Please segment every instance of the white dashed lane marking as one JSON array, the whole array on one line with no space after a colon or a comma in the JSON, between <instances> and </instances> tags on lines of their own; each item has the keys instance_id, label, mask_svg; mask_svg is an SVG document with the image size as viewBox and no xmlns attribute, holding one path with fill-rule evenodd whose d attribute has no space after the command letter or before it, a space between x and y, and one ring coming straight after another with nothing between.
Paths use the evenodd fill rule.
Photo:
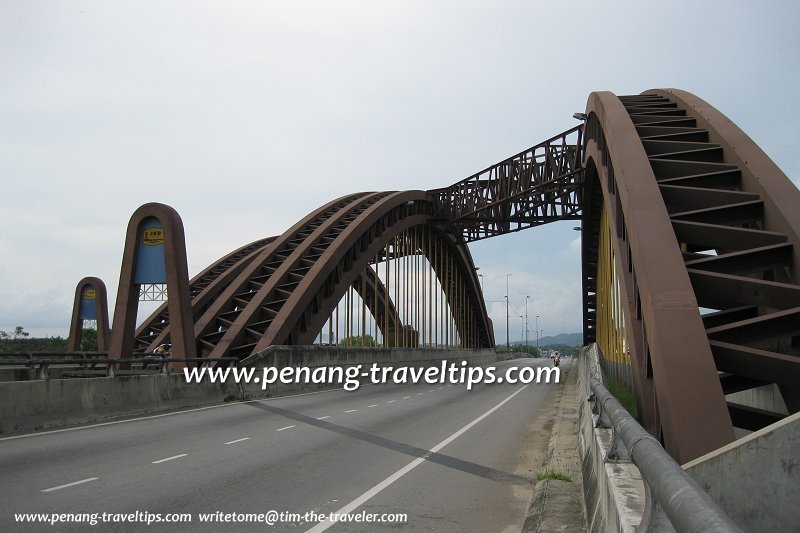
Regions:
<instances>
[{"instance_id":1,"label":"white dashed lane marking","mask_svg":"<svg viewBox=\"0 0 800 533\"><path fill-rule=\"evenodd\" d=\"M93 478L89 478L82 480L62 485L41 490L41 492L50 492L70 487L89 482L100 479L93 476Z\"/></svg>"},{"instance_id":2,"label":"white dashed lane marking","mask_svg":"<svg viewBox=\"0 0 800 533\"><path fill-rule=\"evenodd\" d=\"M187 456L189 454L178 454L180 455L173 456L166 458L158 460L152 462L152 464L158 464L163 463L169 461Z\"/></svg>"},{"instance_id":3,"label":"white dashed lane marking","mask_svg":"<svg viewBox=\"0 0 800 533\"><path fill-rule=\"evenodd\" d=\"M296 427L296 425L291 425L281 428L280 428L275 431L284 431L284 430Z\"/></svg>"},{"instance_id":4,"label":"white dashed lane marking","mask_svg":"<svg viewBox=\"0 0 800 533\"><path fill-rule=\"evenodd\" d=\"M248 437L244 437L246 438L242 438L227 442L223 443L226 445L234 444L237 443L245 441L251 439Z\"/></svg>"}]
</instances>

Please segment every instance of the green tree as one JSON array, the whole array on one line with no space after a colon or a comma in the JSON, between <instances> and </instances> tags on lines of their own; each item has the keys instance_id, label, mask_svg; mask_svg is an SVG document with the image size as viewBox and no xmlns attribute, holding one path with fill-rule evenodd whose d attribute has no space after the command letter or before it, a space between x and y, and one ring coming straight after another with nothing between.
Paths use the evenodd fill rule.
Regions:
<instances>
[{"instance_id":1,"label":"green tree","mask_svg":"<svg viewBox=\"0 0 800 533\"><path fill-rule=\"evenodd\" d=\"M347 337L340 341L340 345L344 346L367 347L377 347L378 345L377 341L370 335L362 335L360 336L355 336Z\"/></svg>"},{"instance_id":2,"label":"green tree","mask_svg":"<svg viewBox=\"0 0 800 533\"><path fill-rule=\"evenodd\" d=\"M67 340L60 337L38 338L29 336L22 326L17 326L13 332L0 331L0 352L65 352Z\"/></svg>"},{"instance_id":3,"label":"green tree","mask_svg":"<svg viewBox=\"0 0 800 533\"><path fill-rule=\"evenodd\" d=\"M12 340L18 340L26 338L29 336L29 333L24 331L24 328L21 326L16 326L15 330L11 335Z\"/></svg>"},{"instance_id":4,"label":"green tree","mask_svg":"<svg viewBox=\"0 0 800 533\"><path fill-rule=\"evenodd\" d=\"M98 345L97 330L92 328L87 329L83 329L81 337L81 343L80 347L81 351L88 352L94 352L98 351Z\"/></svg>"},{"instance_id":5,"label":"green tree","mask_svg":"<svg viewBox=\"0 0 800 533\"><path fill-rule=\"evenodd\" d=\"M29 333L24 331L23 326L16 326L13 332L0 331L0 343L2 346L2 351L19 351L23 349L25 340L29 335Z\"/></svg>"}]
</instances>

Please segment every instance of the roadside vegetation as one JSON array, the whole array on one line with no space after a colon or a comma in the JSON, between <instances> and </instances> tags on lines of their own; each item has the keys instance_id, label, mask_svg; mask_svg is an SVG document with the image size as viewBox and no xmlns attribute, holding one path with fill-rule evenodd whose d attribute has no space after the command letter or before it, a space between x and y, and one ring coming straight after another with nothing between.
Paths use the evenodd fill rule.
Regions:
<instances>
[{"instance_id":1,"label":"roadside vegetation","mask_svg":"<svg viewBox=\"0 0 800 533\"><path fill-rule=\"evenodd\" d=\"M18 326L12 331L6 331L0 330L0 353L27 352L63 352L66 350L67 340L61 337L50 337L44 338L30 337L30 334L24 330L23 326ZM96 351L96 330L85 330L83 338L87 343L91 342L92 334L87 332L94 332L93 340Z\"/></svg>"},{"instance_id":2,"label":"roadside vegetation","mask_svg":"<svg viewBox=\"0 0 800 533\"><path fill-rule=\"evenodd\" d=\"M637 407L635 397L632 390L622 383L610 376L606 376L606 383L608 390L634 418L637 418Z\"/></svg>"},{"instance_id":3,"label":"roadside vegetation","mask_svg":"<svg viewBox=\"0 0 800 533\"><path fill-rule=\"evenodd\" d=\"M354 336L346 337L344 339L340 340L339 345L343 346L362 347L377 347L378 345L377 341L370 335L362 335L358 336Z\"/></svg>"},{"instance_id":4,"label":"roadside vegetation","mask_svg":"<svg viewBox=\"0 0 800 533\"><path fill-rule=\"evenodd\" d=\"M567 475L562 472L555 470L549 469L545 469L537 474L537 481L541 481L547 479L554 479L563 481L568 482L572 482L571 478Z\"/></svg>"}]
</instances>

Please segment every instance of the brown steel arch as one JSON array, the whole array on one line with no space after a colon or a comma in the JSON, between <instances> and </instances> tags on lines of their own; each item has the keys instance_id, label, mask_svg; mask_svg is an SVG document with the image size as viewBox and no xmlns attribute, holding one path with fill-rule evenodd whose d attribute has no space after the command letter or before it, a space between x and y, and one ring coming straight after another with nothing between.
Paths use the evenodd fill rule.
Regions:
<instances>
[{"instance_id":1,"label":"brown steel arch","mask_svg":"<svg viewBox=\"0 0 800 533\"><path fill-rule=\"evenodd\" d=\"M95 312L97 327L97 339L98 351L103 352L108 350L110 335L107 290L103 281L96 277L86 277L79 282L76 288L72 317L66 349L70 352L80 350L84 319L81 315L82 300L87 296L87 291L93 291L91 297L95 303Z\"/></svg>"},{"instance_id":2,"label":"brown steel arch","mask_svg":"<svg viewBox=\"0 0 800 533\"><path fill-rule=\"evenodd\" d=\"M139 247L145 237L144 228L146 222L153 219L160 223L163 230L163 246L165 281L169 294L167 305L172 331L171 337L172 351L175 356L190 358L196 356L196 346L192 331L192 320L190 303L188 269L183 224L177 212L169 206L157 203L148 203L137 209L129 221L124 249L109 350L109 357L116 358L128 357L133 353L135 342L135 330L139 299L140 285L136 279Z\"/></svg>"},{"instance_id":3,"label":"brown steel arch","mask_svg":"<svg viewBox=\"0 0 800 533\"><path fill-rule=\"evenodd\" d=\"M582 128L573 128L449 187L429 191L365 192L340 197L312 212L280 236L256 241L222 258L188 283L181 222L170 208L149 203L134 214L127 238L132 242L139 238L144 217L159 217L176 239L167 255L171 299L136 331L136 349L148 351L166 340L208 357L247 356L273 344L311 344L342 295L352 288L361 295L385 338L410 333L371 265L390 260L389 243L422 234L448 254L446 260L418 245L415 237L390 253L424 255L432 266L458 329L476 346L494 346L493 335L466 242L515 231L557 220L582 219L583 251L584 343L611 338L621 354L608 354L632 366L641 420L679 461L693 458L733 439L733 428L757 429L800 409L800 236L800 192L745 134L709 104L684 91L668 89L621 97L605 92L590 95ZM126 244L110 352L116 357L132 352L135 314L131 265L135 264L135 246ZM779 389L784 408L757 409L725 398L727 394L774 385Z\"/></svg>"},{"instance_id":4,"label":"brown steel arch","mask_svg":"<svg viewBox=\"0 0 800 533\"><path fill-rule=\"evenodd\" d=\"M387 241L402 232L423 231L430 237L431 243L430 247L418 246L410 254L424 256L431 264L440 286L444 289L443 297L455 316L455 327L461 339L468 338L469 322L473 320L477 334L473 347L494 347L492 327L481 296L475 267L468 250L459 237L420 220L427 220L429 215L416 214L397 221L385 230L378 230L384 221L374 215L393 203L397 206L404 201L408 208L408 194L419 192L405 191L375 207L375 211L354 222L349 232L349 241L343 237L342 246L351 245L345 254L332 255L318 265L318 276L326 278L321 286L328 287L321 300L311 306L312 299L299 292L297 300L306 303L305 315L297 312L295 306L287 307L285 322L296 324L285 344L308 344L312 342L315 334L324 324L331 310L343 296L351 279L353 287L357 285L361 270L367 267L376 255L380 255ZM265 335L256 351L281 342ZM317 289L319 284L310 283L298 289L308 293L309 287ZM391 323L398 329L404 329L399 318L392 318ZM430 249L444 250L438 257L432 255ZM376 313L370 308L380 323L380 311ZM416 201L421 202L422 196L418 196ZM395 216L388 211L387 216Z\"/></svg>"},{"instance_id":5,"label":"brown steel arch","mask_svg":"<svg viewBox=\"0 0 800 533\"><path fill-rule=\"evenodd\" d=\"M359 295L374 318L378 327L385 339L389 339L387 345L392 346L392 341L402 326L398 311L388 292L386 287L372 267L368 266L353 282L352 287Z\"/></svg>"},{"instance_id":6,"label":"brown steel arch","mask_svg":"<svg viewBox=\"0 0 800 533\"><path fill-rule=\"evenodd\" d=\"M403 191L399 192L363 193L342 197L309 215L269 245L256 260L252 261L209 307L194 326L200 350L209 357L217 358L229 355L244 357L274 344L311 344L344 292L356 283L363 271L382 250L387 240L401 232L428 223L433 209L425 191ZM480 297L474 266L467 250L457 239L435 229L432 233L445 246L453 250L454 263L468 286L462 293L470 295L470 306L462 305L467 301L465 297L452 307L464 316L455 322L460 325L477 316L481 345L491 346L491 327Z\"/></svg>"},{"instance_id":7,"label":"brown steel arch","mask_svg":"<svg viewBox=\"0 0 800 533\"><path fill-rule=\"evenodd\" d=\"M759 409L727 400L725 395L776 383L789 412L800 410L800 352L797 340L800 333L800 288L797 283L800 192L764 153L729 120L701 99L679 90L654 90L635 96L618 97L610 93L592 93L587 106L583 234L585 342L591 342L606 332L597 331L598 316L610 302L598 301L599 265L610 260L599 247L603 225L610 229L612 270L621 291L622 320L639 402L647 429L662 439L669 452L679 461L689 460L734 439L733 427L755 430L786 416L779 412Z\"/></svg>"},{"instance_id":8,"label":"brown steel arch","mask_svg":"<svg viewBox=\"0 0 800 533\"><path fill-rule=\"evenodd\" d=\"M278 237L268 237L246 245L224 256L191 279L189 285L193 321L202 313L221 291L225 289L246 266L256 258L261 251ZM144 321L136 330L136 345L135 352L152 353L160 344L169 342L170 335L168 303L166 301Z\"/></svg>"}]
</instances>

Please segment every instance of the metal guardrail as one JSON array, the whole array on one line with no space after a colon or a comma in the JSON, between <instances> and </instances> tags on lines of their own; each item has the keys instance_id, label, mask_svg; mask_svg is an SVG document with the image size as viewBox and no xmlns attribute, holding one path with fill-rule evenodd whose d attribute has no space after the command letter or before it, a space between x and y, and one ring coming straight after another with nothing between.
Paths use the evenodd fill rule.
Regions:
<instances>
[{"instance_id":1,"label":"metal guardrail","mask_svg":"<svg viewBox=\"0 0 800 533\"><path fill-rule=\"evenodd\" d=\"M640 425L609 392L598 378L592 376L590 383L592 394L588 400L593 403L593 412L599 416L597 426L611 428L613 432L613 442L608 459L630 459L637 467L654 500L665 513L675 530L681 533L732 532L744 533L741 528L729 518L725 512L682 468L666 451L659 442Z\"/></svg>"},{"instance_id":2,"label":"metal guardrail","mask_svg":"<svg viewBox=\"0 0 800 533\"><path fill-rule=\"evenodd\" d=\"M54 358L58 357L69 358L78 358L82 359L104 357L108 355L107 352L77 351L72 352L68 351L19 351L15 352L0 352L0 362L5 358L11 357L31 359L40 358Z\"/></svg>"},{"instance_id":3,"label":"metal guardrail","mask_svg":"<svg viewBox=\"0 0 800 533\"><path fill-rule=\"evenodd\" d=\"M217 359L199 358L182 358L162 357L152 354L144 354L138 357L114 359L105 357L107 353L61 352L16 352L18 353L0 353L0 366L16 366L28 367L38 380L50 380L50 368L55 365L76 366L82 369L98 369L98 365L105 365L105 377L115 377L120 366L136 364L143 370L152 365L157 369L157 374L170 374L170 365L174 363L196 363L200 367L220 363L234 366L238 364L239 359L234 357L225 357ZM26 359L5 359L6 356L15 357L26 357ZM66 356L60 359L56 356Z\"/></svg>"}]
</instances>

